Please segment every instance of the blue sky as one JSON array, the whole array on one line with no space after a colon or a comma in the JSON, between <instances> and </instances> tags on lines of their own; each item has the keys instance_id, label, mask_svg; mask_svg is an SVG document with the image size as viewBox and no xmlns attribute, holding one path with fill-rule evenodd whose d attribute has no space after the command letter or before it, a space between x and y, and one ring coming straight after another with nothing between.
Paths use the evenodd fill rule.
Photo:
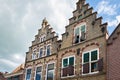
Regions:
<instances>
[{"instance_id":1,"label":"blue sky","mask_svg":"<svg viewBox=\"0 0 120 80\"><path fill-rule=\"evenodd\" d=\"M38 31L41 27L41 23L44 17L46 17L49 23L54 29L56 32L60 34L64 33L65 29L65 26L68 25L68 19L72 17L72 10L73 12L76 8L76 2L79 0L0 0L0 71L4 72L5 71L11 72L14 69L19 65L25 61L25 54L28 50L29 46L31 45L31 41L35 40L34 39L34 35L36 35ZM92 6L94 9L94 11L98 11L98 17L102 16L103 18L103 23L106 22L108 22L108 30L110 34L111 34L120 21L120 1L118 0L86 0L86 3L89 3L91 8Z\"/></svg>"}]
</instances>

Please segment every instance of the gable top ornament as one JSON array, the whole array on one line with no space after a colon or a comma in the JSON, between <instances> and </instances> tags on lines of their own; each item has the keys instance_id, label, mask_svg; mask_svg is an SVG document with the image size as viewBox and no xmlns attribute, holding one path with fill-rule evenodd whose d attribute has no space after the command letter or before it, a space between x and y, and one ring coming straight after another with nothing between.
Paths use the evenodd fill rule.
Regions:
<instances>
[{"instance_id":1,"label":"gable top ornament","mask_svg":"<svg viewBox=\"0 0 120 80\"><path fill-rule=\"evenodd\" d=\"M86 0L80 0L76 3L77 5L77 9L81 9L83 5L84 5Z\"/></svg>"},{"instance_id":2,"label":"gable top ornament","mask_svg":"<svg viewBox=\"0 0 120 80\"><path fill-rule=\"evenodd\" d=\"M42 27L45 28L48 24L48 22L45 17L42 22Z\"/></svg>"}]
</instances>

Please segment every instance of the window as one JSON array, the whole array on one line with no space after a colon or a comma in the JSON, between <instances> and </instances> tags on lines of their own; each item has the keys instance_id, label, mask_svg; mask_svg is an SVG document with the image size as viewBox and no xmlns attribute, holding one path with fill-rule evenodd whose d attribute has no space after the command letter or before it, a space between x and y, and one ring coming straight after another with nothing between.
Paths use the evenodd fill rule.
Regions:
<instances>
[{"instance_id":1,"label":"window","mask_svg":"<svg viewBox=\"0 0 120 80\"><path fill-rule=\"evenodd\" d=\"M31 69L27 69L26 80L31 80Z\"/></svg>"},{"instance_id":2,"label":"window","mask_svg":"<svg viewBox=\"0 0 120 80\"><path fill-rule=\"evenodd\" d=\"M54 63L50 64L48 64L47 69L47 78L46 76L47 80L54 80Z\"/></svg>"},{"instance_id":3,"label":"window","mask_svg":"<svg viewBox=\"0 0 120 80\"><path fill-rule=\"evenodd\" d=\"M40 48L39 57L40 59L42 57L43 53L43 48Z\"/></svg>"},{"instance_id":4,"label":"window","mask_svg":"<svg viewBox=\"0 0 120 80\"><path fill-rule=\"evenodd\" d=\"M98 64L99 66L98 61L99 63L99 58L98 49L97 49L83 53L83 61L82 59L83 63L82 61L83 65L83 74L86 74L95 73L99 71L98 68Z\"/></svg>"},{"instance_id":5,"label":"window","mask_svg":"<svg viewBox=\"0 0 120 80\"><path fill-rule=\"evenodd\" d=\"M32 60L36 59L36 53L33 53L32 56Z\"/></svg>"},{"instance_id":6,"label":"window","mask_svg":"<svg viewBox=\"0 0 120 80\"><path fill-rule=\"evenodd\" d=\"M50 47L50 45L48 45L47 48L46 55L49 56L51 52Z\"/></svg>"},{"instance_id":7,"label":"window","mask_svg":"<svg viewBox=\"0 0 120 80\"><path fill-rule=\"evenodd\" d=\"M46 36L44 35L43 34L40 38L40 42L42 42L46 40Z\"/></svg>"},{"instance_id":8,"label":"window","mask_svg":"<svg viewBox=\"0 0 120 80\"><path fill-rule=\"evenodd\" d=\"M38 50L34 49L32 55L32 60L36 59L37 58L36 51Z\"/></svg>"},{"instance_id":9,"label":"window","mask_svg":"<svg viewBox=\"0 0 120 80\"><path fill-rule=\"evenodd\" d=\"M35 80L42 80L42 66L38 67L36 69L36 75Z\"/></svg>"},{"instance_id":10,"label":"window","mask_svg":"<svg viewBox=\"0 0 120 80\"><path fill-rule=\"evenodd\" d=\"M12 80L12 78L8 78L7 80Z\"/></svg>"},{"instance_id":11,"label":"window","mask_svg":"<svg viewBox=\"0 0 120 80\"><path fill-rule=\"evenodd\" d=\"M72 56L73 57L68 57L63 59L62 62L62 77L65 77L74 75L74 57Z\"/></svg>"},{"instance_id":12,"label":"window","mask_svg":"<svg viewBox=\"0 0 120 80\"><path fill-rule=\"evenodd\" d=\"M15 76L13 80L20 80L19 77L20 76Z\"/></svg>"},{"instance_id":13,"label":"window","mask_svg":"<svg viewBox=\"0 0 120 80\"><path fill-rule=\"evenodd\" d=\"M85 33L86 35L86 26L84 25L83 25L76 27L74 30L74 43L78 43L84 41L86 37Z\"/></svg>"}]
</instances>

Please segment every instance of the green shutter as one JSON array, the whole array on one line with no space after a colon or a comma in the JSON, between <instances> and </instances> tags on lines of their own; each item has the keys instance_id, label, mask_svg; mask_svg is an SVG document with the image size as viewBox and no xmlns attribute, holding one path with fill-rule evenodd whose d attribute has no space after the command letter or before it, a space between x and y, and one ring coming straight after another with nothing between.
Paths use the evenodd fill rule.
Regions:
<instances>
[{"instance_id":1,"label":"green shutter","mask_svg":"<svg viewBox=\"0 0 120 80\"><path fill-rule=\"evenodd\" d=\"M91 61L97 60L98 55L96 54L98 53L96 49L95 51L92 51L91 54Z\"/></svg>"},{"instance_id":2,"label":"green shutter","mask_svg":"<svg viewBox=\"0 0 120 80\"><path fill-rule=\"evenodd\" d=\"M69 65L74 65L74 57L70 57L69 60Z\"/></svg>"},{"instance_id":3,"label":"green shutter","mask_svg":"<svg viewBox=\"0 0 120 80\"><path fill-rule=\"evenodd\" d=\"M85 53L84 56L84 63L89 62L89 53Z\"/></svg>"},{"instance_id":4,"label":"green shutter","mask_svg":"<svg viewBox=\"0 0 120 80\"><path fill-rule=\"evenodd\" d=\"M68 59L64 59L63 62L63 67L67 67L68 65Z\"/></svg>"}]
</instances>

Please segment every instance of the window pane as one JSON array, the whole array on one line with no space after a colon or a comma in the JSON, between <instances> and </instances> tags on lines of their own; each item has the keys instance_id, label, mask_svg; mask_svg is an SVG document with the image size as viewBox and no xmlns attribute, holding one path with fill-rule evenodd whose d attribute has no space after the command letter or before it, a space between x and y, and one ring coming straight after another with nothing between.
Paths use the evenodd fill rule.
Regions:
<instances>
[{"instance_id":1,"label":"window pane","mask_svg":"<svg viewBox=\"0 0 120 80\"><path fill-rule=\"evenodd\" d=\"M84 25L82 26L81 27L81 32L85 32L85 25Z\"/></svg>"},{"instance_id":2,"label":"window pane","mask_svg":"<svg viewBox=\"0 0 120 80\"><path fill-rule=\"evenodd\" d=\"M89 53L85 53L84 56L84 63L87 62L89 62Z\"/></svg>"},{"instance_id":3,"label":"window pane","mask_svg":"<svg viewBox=\"0 0 120 80\"><path fill-rule=\"evenodd\" d=\"M43 53L43 48L41 48L40 51L39 57L41 58Z\"/></svg>"},{"instance_id":4,"label":"window pane","mask_svg":"<svg viewBox=\"0 0 120 80\"><path fill-rule=\"evenodd\" d=\"M36 72L41 72L42 71L42 67L40 66L39 68L38 66Z\"/></svg>"},{"instance_id":5,"label":"window pane","mask_svg":"<svg viewBox=\"0 0 120 80\"><path fill-rule=\"evenodd\" d=\"M47 56L51 55L50 54L50 46L51 45L47 46Z\"/></svg>"},{"instance_id":6,"label":"window pane","mask_svg":"<svg viewBox=\"0 0 120 80\"><path fill-rule=\"evenodd\" d=\"M75 29L75 35L79 35L80 34L79 31L79 27Z\"/></svg>"},{"instance_id":7,"label":"window pane","mask_svg":"<svg viewBox=\"0 0 120 80\"><path fill-rule=\"evenodd\" d=\"M69 58L69 65L74 65L74 57L70 57L72 58Z\"/></svg>"},{"instance_id":8,"label":"window pane","mask_svg":"<svg viewBox=\"0 0 120 80\"><path fill-rule=\"evenodd\" d=\"M27 69L27 73L26 80L30 80L31 73L31 69Z\"/></svg>"},{"instance_id":9,"label":"window pane","mask_svg":"<svg viewBox=\"0 0 120 80\"><path fill-rule=\"evenodd\" d=\"M93 72L97 71L97 62L93 62L95 63L91 63L91 72Z\"/></svg>"},{"instance_id":10,"label":"window pane","mask_svg":"<svg viewBox=\"0 0 120 80\"><path fill-rule=\"evenodd\" d=\"M27 74L31 74L31 69L28 69L27 72Z\"/></svg>"},{"instance_id":11,"label":"window pane","mask_svg":"<svg viewBox=\"0 0 120 80\"><path fill-rule=\"evenodd\" d=\"M42 80L42 78L41 73L36 73L36 80Z\"/></svg>"},{"instance_id":12,"label":"window pane","mask_svg":"<svg viewBox=\"0 0 120 80\"><path fill-rule=\"evenodd\" d=\"M97 50L93 51L91 53L91 61L97 60L97 55L98 57L97 52Z\"/></svg>"},{"instance_id":13,"label":"window pane","mask_svg":"<svg viewBox=\"0 0 120 80\"><path fill-rule=\"evenodd\" d=\"M53 70L54 68L54 62L53 64L49 64L48 66L48 70Z\"/></svg>"},{"instance_id":14,"label":"window pane","mask_svg":"<svg viewBox=\"0 0 120 80\"><path fill-rule=\"evenodd\" d=\"M68 63L68 59L64 59L63 62L63 67L67 67Z\"/></svg>"},{"instance_id":15,"label":"window pane","mask_svg":"<svg viewBox=\"0 0 120 80\"><path fill-rule=\"evenodd\" d=\"M53 71L48 71L47 76L47 80L53 80L54 74L53 76Z\"/></svg>"}]
</instances>

